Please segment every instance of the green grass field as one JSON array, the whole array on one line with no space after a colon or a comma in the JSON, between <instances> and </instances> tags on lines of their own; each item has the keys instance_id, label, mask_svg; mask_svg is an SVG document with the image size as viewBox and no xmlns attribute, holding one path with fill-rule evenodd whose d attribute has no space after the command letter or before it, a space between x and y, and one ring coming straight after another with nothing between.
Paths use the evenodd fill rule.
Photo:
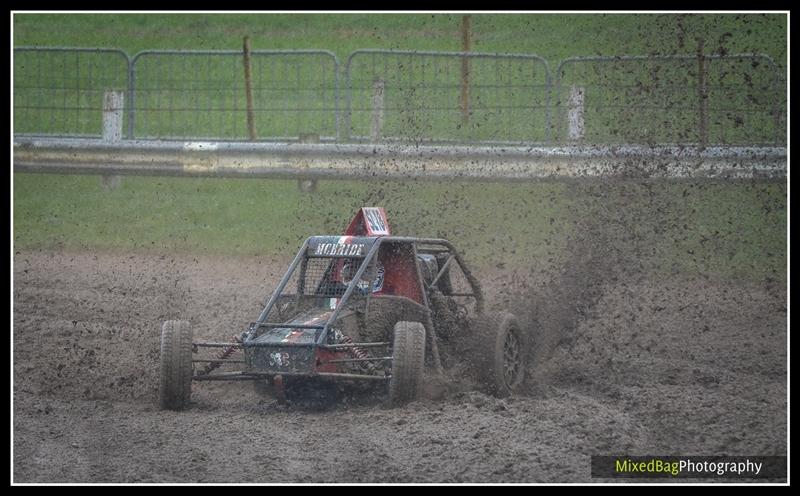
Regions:
<instances>
[{"instance_id":1,"label":"green grass field","mask_svg":"<svg viewBox=\"0 0 800 496\"><path fill-rule=\"evenodd\" d=\"M321 182L317 194L300 193L294 181L282 180L152 178L130 177L124 179L121 188L109 192L101 191L97 177L15 174L15 243L21 247L112 250L181 251L252 256L293 253L305 237L314 234L340 234L359 207L371 205L385 205L394 231L399 234L452 238L467 252L481 256L491 252L495 243L502 245L497 263L545 257L548 245L564 238L563 229L568 223L563 184L459 184L373 181L367 182L333 181ZM527 246L524 253L518 246Z\"/></svg>"},{"instance_id":2,"label":"green grass field","mask_svg":"<svg viewBox=\"0 0 800 496\"><path fill-rule=\"evenodd\" d=\"M653 270L752 279L786 279L786 185L778 183L652 183L648 186L600 184L592 188L600 197L577 196L568 183L492 184L441 182L326 181L315 195L299 192L294 181L125 177L119 190L102 191L97 177L14 174L14 248L167 252L279 256L294 252L307 234L341 232L358 206L385 205L396 233L448 237L458 244L475 265L502 268L555 266L565 260L567 241L580 219L599 217L599 222L615 226L634 240L633 252L652 261ZM254 48L326 48L341 57L358 48L460 50L458 15L14 15L14 45L119 47L131 54L144 49L240 49L242 35L250 34ZM786 18L779 15L654 16L598 15L473 15L473 51L539 53L553 65L567 56L603 54L694 53L696 37L702 33L709 51L763 52L786 66ZM721 120L719 132L735 132L734 125ZM353 118L361 130L365 127L364 115ZM426 124L424 115L408 118ZM386 124L402 127L403 120Z\"/></svg>"},{"instance_id":3,"label":"green grass field","mask_svg":"<svg viewBox=\"0 0 800 496\"><path fill-rule=\"evenodd\" d=\"M154 178L125 177L119 189L107 192L100 189L98 177L14 174L14 242L17 249L50 249L197 253L217 255L287 257L295 252L304 238L312 234L339 234L360 205L385 205L395 234L451 238L474 265L489 268L544 268L565 263L567 243L580 219L589 219L609 234L598 240L587 238L585 242L610 243L642 260L645 266L662 273L680 272L750 279L786 277L786 186L778 183L607 183L591 187L592 195L573 192L574 185L556 182L509 184L373 181L358 182L338 181L321 182L317 194L300 193L294 181L284 180Z\"/></svg>"},{"instance_id":4,"label":"green grass field","mask_svg":"<svg viewBox=\"0 0 800 496\"><path fill-rule=\"evenodd\" d=\"M116 47L131 53L146 49L240 49L243 35L251 35L253 49L327 48L342 58L358 48L377 48L455 51L461 49L460 33L461 15L425 14L227 14L223 15L183 14L16 14L14 18L14 45ZM472 18L473 50L482 52L537 53L553 64L565 58L578 55L639 55L653 53L674 53L695 54L697 37L703 38L709 52L724 50L730 53L762 51L786 66L786 15L730 14L701 15L559 14L474 14Z\"/></svg>"}]
</instances>

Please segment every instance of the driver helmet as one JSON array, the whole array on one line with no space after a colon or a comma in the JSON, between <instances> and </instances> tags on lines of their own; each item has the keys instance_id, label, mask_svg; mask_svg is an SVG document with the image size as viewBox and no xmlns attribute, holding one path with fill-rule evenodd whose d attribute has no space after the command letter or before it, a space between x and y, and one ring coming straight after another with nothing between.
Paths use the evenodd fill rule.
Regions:
<instances>
[{"instance_id":1,"label":"driver helmet","mask_svg":"<svg viewBox=\"0 0 800 496\"><path fill-rule=\"evenodd\" d=\"M382 263L377 262L373 277L370 279L370 271L366 270L356 285L356 289L363 294L380 292L382 290L384 282L385 270ZM361 266L359 262L347 260L342 269L342 280L344 284L349 285Z\"/></svg>"}]
</instances>

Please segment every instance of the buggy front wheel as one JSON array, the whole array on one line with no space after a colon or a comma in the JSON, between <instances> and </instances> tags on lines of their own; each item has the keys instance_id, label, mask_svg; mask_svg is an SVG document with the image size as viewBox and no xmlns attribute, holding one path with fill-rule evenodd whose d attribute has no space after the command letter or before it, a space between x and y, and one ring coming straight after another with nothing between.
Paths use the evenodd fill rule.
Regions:
<instances>
[{"instance_id":1,"label":"buggy front wheel","mask_svg":"<svg viewBox=\"0 0 800 496\"><path fill-rule=\"evenodd\" d=\"M182 410L189 404L191 392L192 368L192 330L189 322L181 320L168 320L163 323L161 337L159 400L161 409Z\"/></svg>"},{"instance_id":2,"label":"buggy front wheel","mask_svg":"<svg viewBox=\"0 0 800 496\"><path fill-rule=\"evenodd\" d=\"M426 335L425 327L419 322L400 321L395 324L394 329L391 378L389 385L389 406L396 407L413 401L418 397L421 390L424 371Z\"/></svg>"}]
</instances>

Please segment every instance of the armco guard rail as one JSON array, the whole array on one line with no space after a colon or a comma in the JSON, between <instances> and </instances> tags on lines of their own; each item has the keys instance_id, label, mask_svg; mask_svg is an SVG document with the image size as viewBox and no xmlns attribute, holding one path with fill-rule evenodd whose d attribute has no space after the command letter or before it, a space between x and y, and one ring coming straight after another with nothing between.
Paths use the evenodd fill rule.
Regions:
<instances>
[{"instance_id":1,"label":"armco guard rail","mask_svg":"<svg viewBox=\"0 0 800 496\"><path fill-rule=\"evenodd\" d=\"M641 146L603 147L576 146L556 147L415 146L401 145L260 143L157 141L107 141L91 139L18 138L14 142L14 172L140 175L165 175L199 177L259 177L292 178L410 178L474 180L490 181L620 177L681 179L687 178L734 179L786 179L787 155L785 147L645 147Z\"/></svg>"}]
</instances>

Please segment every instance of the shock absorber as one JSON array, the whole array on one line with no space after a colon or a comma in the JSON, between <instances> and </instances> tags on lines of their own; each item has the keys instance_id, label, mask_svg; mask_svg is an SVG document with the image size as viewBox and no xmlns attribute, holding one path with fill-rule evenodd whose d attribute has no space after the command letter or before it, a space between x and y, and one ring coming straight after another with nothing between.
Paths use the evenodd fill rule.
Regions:
<instances>
[{"instance_id":1,"label":"shock absorber","mask_svg":"<svg viewBox=\"0 0 800 496\"><path fill-rule=\"evenodd\" d=\"M349 354L354 358L360 359L369 358L369 354L364 348L358 347L351 347L347 349ZM343 334L339 342L345 344L352 344L352 339L348 336ZM374 370L374 362L359 362L362 364L371 372Z\"/></svg>"},{"instance_id":2,"label":"shock absorber","mask_svg":"<svg viewBox=\"0 0 800 496\"><path fill-rule=\"evenodd\" d=\"M239 336L234 336L233 340L236 344L223 348L221 352L214 358L217 360L225 360L238 349L238 344L242 342ZM216 361L207 364L197 375L206 375L221 366L222 362Z\"/></svg>"}]
</instances>

